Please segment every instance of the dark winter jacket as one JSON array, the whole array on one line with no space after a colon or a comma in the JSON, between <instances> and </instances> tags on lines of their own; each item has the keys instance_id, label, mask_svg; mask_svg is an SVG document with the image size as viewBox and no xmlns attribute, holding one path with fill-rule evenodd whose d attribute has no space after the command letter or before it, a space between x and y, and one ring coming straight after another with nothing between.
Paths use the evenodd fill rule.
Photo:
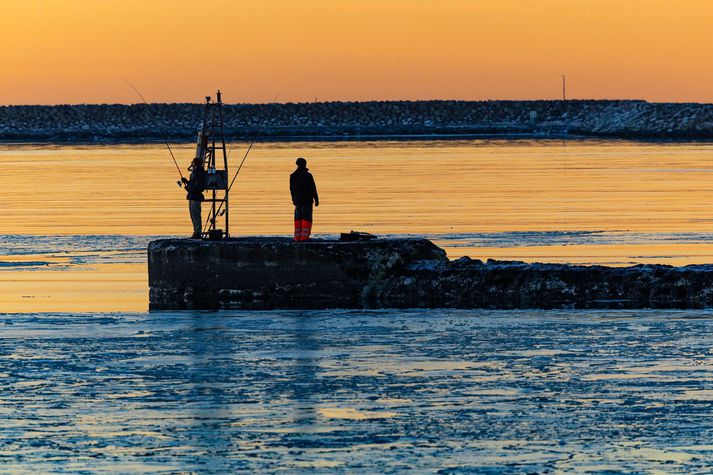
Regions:
<instances>
[{"instance_id":1,"label":"dark winter jacket","mask_svg":"<svg viewBox=\"0 0 713 475\"><path fill-rule=\"evenodd\" d=\"M314 202L316 205L320 204L314 179L312 175L307 168L302 168L298 167L290 176L290 190L292 197L293 205L298 206L310 205Z\"/></svg>"},{"instance_id":2,"label":"dark winter jacket","mask_svg":"<svg viewBox=\"0 0 713 475\"><path fill-rule=\"evenodd\" d=\"M207 182L207 175L205 171L202 167L196 167L192 172L185 188L188 191L186 199L194 201L204 201L204 197L202 193L205 190Z\"/></svg>"}]
</instances>

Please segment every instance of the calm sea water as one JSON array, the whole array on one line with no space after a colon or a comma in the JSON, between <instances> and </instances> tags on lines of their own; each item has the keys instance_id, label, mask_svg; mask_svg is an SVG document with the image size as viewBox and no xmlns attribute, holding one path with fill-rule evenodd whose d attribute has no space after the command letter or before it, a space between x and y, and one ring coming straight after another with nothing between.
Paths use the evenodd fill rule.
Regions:
<instances>
[{"instance_id":1,"label":"calm sea water","mask_svg":"<svg viewBox=\"0 0 713 475\"><path fill-rule=\"evenodd\" d=\"M146 245L152 238L190 234L186 202L167 152L159 146L7 146L0 147L5 170L0 182L0 471L69 472L180 472L287 471L542 473L709 473L713 464L712 424L707 420L713 405L712 318L709 312L459 311L191 312L147 312ZM318 237L356 229L382 235L428 236L452 256L617 265L650 262L678 265L713 262L713 145L583 141L401 141L397 142L263 143L252 153L232 195L232 234L291 235L292 218L287 179L297 155L307 157L322 196L313 227ZM178 146L175 154L187 166L192 147ZM240 158L245 147L236 146L232 156Z\"/></svg>"}]
</instances>

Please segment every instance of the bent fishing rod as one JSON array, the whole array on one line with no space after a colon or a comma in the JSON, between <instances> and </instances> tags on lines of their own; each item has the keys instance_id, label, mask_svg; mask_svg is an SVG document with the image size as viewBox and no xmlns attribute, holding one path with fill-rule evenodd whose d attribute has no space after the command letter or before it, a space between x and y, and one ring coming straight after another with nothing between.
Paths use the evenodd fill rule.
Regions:
<instances>
[{"instance_id":1,"label":"bent fishing rod","mask_svg":"<svg viewBox=\"0 0 713 475\"><path fill-rule=\"evenodd\" d=\"M260 137L265 126L265 122L263 122L248 147L228 187L226 192L226 196L228 195L235 181L253 146L259 137ZM215 214L217 216L221 216L225 213L224 209L221 214L221 211L225 200L222 200ZM203 231L204 233L208 225L212 221L210 217L206 221ZM279 96L279 92L270 104L270 105L275 104ZM230 152L229 149L228 156Z\"/></svg>"},{"instance_id":2,"label":"bent fishing rod","mask_svg":"<svg viewBox=\"0 0 713 475\"><path fill-rule=\"evenodd\" d=\"M162 130L151 111L150 106L138 89L130 82L126 79L123 79L138 95L146 106L152 121L161 138L166 146L170 154L176 168L180 176L181 180L177 181L178 187L183 187L182 183L185 179L176 160L168 141Z\"/></svg>"}]
</instances>

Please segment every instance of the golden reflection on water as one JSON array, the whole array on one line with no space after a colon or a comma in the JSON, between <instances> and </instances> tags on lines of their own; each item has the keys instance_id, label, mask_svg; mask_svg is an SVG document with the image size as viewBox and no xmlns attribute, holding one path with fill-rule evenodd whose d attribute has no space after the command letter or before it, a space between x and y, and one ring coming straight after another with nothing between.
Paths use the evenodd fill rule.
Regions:
<instances>
[{"instance_id":1,"label":"golden reflection on water","mask_svg":"<svg viewBox=\"0 0 713 475\"><path fill-rule=\"evenodd\" d=\"M292 235L292 208L287 181L297 156L306 157L318 183L321 205L315 212L315 235L357 230L381 234L425 234L492 233L512 231L621 231L653 233L713 232L713 145L704 143L678 144L614 141L471 141L309 142L258 143L250 155L231 195L232 235ZM55 146L5 145L0 150L5 169L0 176L0 234L80 234L189 235L191 231L184 191L176 185L177 174L165 148L160 145ZM103 264L69 267L65 271L5 270L0 273L0 311L89 310L142 310L146 308L146 272L144 264ZM710 245L698 243L642 243L496 247L456 247L447 241L437 241L454 257L489 258L620 265L644 262L661 262L674 265L713 262ZM192 144L173 147L180 164L186 168L194 151ZM233 165L242 157L245 146L239 143L232 152Z\"/></svg>"},{"instance_id":2,"label":"golden reflection on water","mask_svg":"<svg viewBox=\"0 0 713 475\"><path fill-rule=\"evenodd\" d=\"M254 148L232 193L233 234L291 234L292 210L287 182L297 156L306 156L317 181L322 202L314 220L316 233L333 233L359 228L381 234L566 230L713 231L713 145L577 141L414 141L390 142L261 143ZM4 234L190 234L184 193L176 184L177 174L165 149L161 145L70 147L4 146L0 151L6 169L0 177L0 200L3 204L0 227ZM189 144L174 147L180 164L187 167L194 148ZM231 154L234 164L243 154L240 144Z\"/></svg>"},{"instance_id":3,"label":"golden reflection on water","mask_svg":"<svg viewBox=\"0 0 713 475\"><path fill-rule=\"evenodd\" d=\"M502 260L517 260L531 262L547 262L581 264L587 265L594 263L602 265L619 266L641 264L656 264L681 265L713 263L713 249L710 244L690 243L656 244L641 244L591 245L587 244L575 245L510 247L462 247L450 249L448 254L451 258L465 255Z\"/></svg>"},{"instance_id":4,"label":"golden reflection on water","mask_svg":"<svg viewBox=\"0 0 713 475\"><path fill-rule=\"evenodd\" d=\"M100 264L89 266L83 266L65 271L53 270L6 270L0 272L0 311L12 313L17 312L46 312L61 311L84 312L143 311L147 310L147 278L145 265L133 264Z\"/></svg>"},{"instance_id":5,"label":"golden reflection on water","mask_svg":"<svg viewBox=\"0 0 713 475\"><path fill-rule=\"evenodd\" d=\"M286 180L298 156L306 157L317 180L322 204L316 213L315 232L332 233L353 229L367 229L380 234L567 230L706 231L713 229L712 205L713 199L713 146L709 144L654 144L623 142L559 141L432 141L424 142L259 143L252 152L232 193L233 234L291 234L292 208ZM183 191L176 186L177 175L166 150L159 145L69 147L3 146L0 156L5 169L2 175L0 228L4 234L189 234L190 228ZM179 162L187 167L194 148L188 144L175 147ZM231 156L235 163L242 155L242 147L236 147Z\"/></svg>"}]
</instances>

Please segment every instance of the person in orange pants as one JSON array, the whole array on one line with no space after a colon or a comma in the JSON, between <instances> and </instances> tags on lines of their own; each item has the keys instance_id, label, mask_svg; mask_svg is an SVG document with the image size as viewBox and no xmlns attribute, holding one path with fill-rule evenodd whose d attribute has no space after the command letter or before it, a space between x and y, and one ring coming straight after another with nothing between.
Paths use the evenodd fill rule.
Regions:
<instances>
[{"instance_id":1,"label":"person in orange pants","mask_svg":"<svg viewBox=\"0 0 713 475\"><path fill-rule=\"evenodd\" d=\"M290 176L290 190L293 203L295 207L294 216L294 240L299 242L308 240L311 233L313 214L313 210L312 206L319 206L319 199L314 179L307 167L307 162L303 157L296 160L297 169Z\"/></svg>"}]
</instances>

